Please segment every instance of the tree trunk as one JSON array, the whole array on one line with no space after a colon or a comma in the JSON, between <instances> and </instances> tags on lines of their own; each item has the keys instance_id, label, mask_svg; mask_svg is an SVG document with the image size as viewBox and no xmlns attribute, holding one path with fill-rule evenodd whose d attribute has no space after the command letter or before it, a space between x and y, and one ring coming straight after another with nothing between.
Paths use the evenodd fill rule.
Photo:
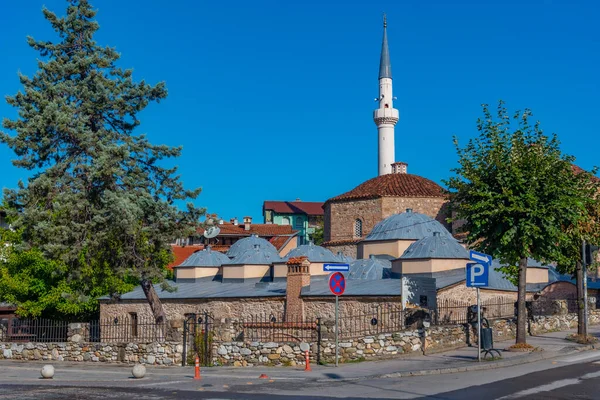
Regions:
<instances>
[{"instance_id":1,"label":"tree trunk","mask_svg":"<svg viewBox=\"0 0 600 400\"><path fill-rule=\"evenodd\" d=\"M576 267L576 280L577 302L578 328L578 335L586 335L585 329L584 312L584 297L583 278L584 280L583 267L582 262L577 262Z\"/></svg>"},{"instance_id":2,"label":"tree trunk","mask_svg":"<svg viewBox=\"0 0 600 400\"><path fill-rule=\"evenodd\" d=\"M141 279L141 285L143 290L151 309L156 322L157 323L167 323L167 318L165 313L161 302L158 296L155 291L151 281L147 279Z\"/></svg>"},{"instance_id":3,"label":"tree trunk","mask_svg":"<svg viewBox=\"0 0 600 400\"><path fill-rule=\"evenodd\" d=\"M526 295L526 285L527 263L527 257L522 257L519 262L518 288L517 311L517 322L516 343L526 343L527 324Z\"/></svg>"}]
</instances>

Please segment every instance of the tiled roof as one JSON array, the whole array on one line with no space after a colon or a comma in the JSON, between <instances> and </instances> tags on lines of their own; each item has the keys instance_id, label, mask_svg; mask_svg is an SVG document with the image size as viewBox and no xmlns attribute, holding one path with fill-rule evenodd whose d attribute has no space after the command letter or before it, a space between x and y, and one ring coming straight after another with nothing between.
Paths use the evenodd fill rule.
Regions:
<instances>
[{"instance_id":1,"label":"tiled roof","mask_svg":"<svg viewBox=\"0 0 600 400\"><path fill-rule=\"evenodd\" d=\"M285 201L265 201L263 205L263 210L272 210L277 213L295 214L318 215L324 215L324 211L322 207L324 203L322 202L311 202L295 201L291 202Z\"/></svg>"},{"instance_id":2,"label":"tiled roof","mask_svg":"<svg viewBox=\"0 0 600 400\"><path fill-rule=\"evenodd\" d=\"M400 173L383 175L369 180L361 184L350 191L330 199L326 202L331 202L348 200L378 198L383 197L446 197L444 189L436 183L428 179L416 175Z\"/></svg>"},{"instance_id":3,"label":"tiled roof","mask_svg":"<svg viewBox=\"0 0 600 400\"><path fill-rule=\"evenodd\" d=\"M250 229L246 231L243 223L236 225L226 222L222 224L217 225L220 229L219 236L249 236L253 234L263 237L268 236L266 237L281 235L287 235L295 233L291 225L261 224L250 224ZM198 228L198 234L204 234L204 228Z\"/></svg>"},{"instance_id":4,"label":"tiled roof","mask_svg":"<svg viewBox=\"0 0 600 400\"><path fill-rule=\"evenodd\" d=\"M203 249L205 246L193 246L195 245L187 246L171 245L172 251L174 255L174 261L166 266L170 269L181 264L191 255L195 252Z\"/></svg>"},{"instance_id":5,"label":"tiled roof","mask_svg":"<svg viewBox=\"0 0 600 400\"><path fill-rule=\"evenodd\" d=\"M281 251L290 240L293 236L289 235L291 236L276 236L269 239L269 242L279 251Z\"/></svg>"},{"instance_id":6,"label":"tiled roof","mask_svg":"<svg viewBox=\"0 0 600 400\"><path fill-rule=\"evenodd\" d=\"M578 166L573 164L571 167L573 172L576 174L578 174L584 172L588 172ZM600 177L599 179L597 176L592 175L592 180L596 181L596 182L600 181Z\"/></svg>"},{"instance_id":7,"label":"tiled roof","mask_svg":"<svg viewBox=\"0 0 600 400\"><path fill-rule=\"evenodd\" d=\"M362 240L363 239L358 238L356 239L351 239L333 240L322 243L322 246L327 247L327 246L348 245L356 244Z\"/></svg>"}]
</instances>

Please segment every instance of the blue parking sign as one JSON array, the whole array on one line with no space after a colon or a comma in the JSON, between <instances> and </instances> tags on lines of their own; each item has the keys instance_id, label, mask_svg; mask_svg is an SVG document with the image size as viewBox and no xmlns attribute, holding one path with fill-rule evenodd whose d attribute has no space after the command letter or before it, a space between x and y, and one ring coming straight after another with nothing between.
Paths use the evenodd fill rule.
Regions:
<instances>
[{"instance_id":1,"label":"blue parking sign","mask_svg":"<svg viewBox=\"0 0 600 400\"><path fill-rule=\"evenodd\" d=\"M489 284L489 271L490 265L482 263L468 263L466 269L466 287L487 287Z\"/></svg>"}]
</instances>

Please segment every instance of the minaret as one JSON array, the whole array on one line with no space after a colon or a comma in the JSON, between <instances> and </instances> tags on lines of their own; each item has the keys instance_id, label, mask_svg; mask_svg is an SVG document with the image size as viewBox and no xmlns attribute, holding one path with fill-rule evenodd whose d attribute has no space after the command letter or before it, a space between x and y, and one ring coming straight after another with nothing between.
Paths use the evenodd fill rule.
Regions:
<instances>
[{"instance_id":1,"label":"minaret","mask_svg":"<svg viewBox=\"0 0 600 400\"><path fill-rule=\"evenodd\" d=\"M394 127L399 119L399 114L398 110L393 108L392 79L391 66L387 38L387 22L385 14L384 17L384 27L382 47L380 60L379 77L379 108L374 111L374 121L378 128L378 176L392 173L392 165L395 160L394 151Z\"/></svg>"}]
</instances>

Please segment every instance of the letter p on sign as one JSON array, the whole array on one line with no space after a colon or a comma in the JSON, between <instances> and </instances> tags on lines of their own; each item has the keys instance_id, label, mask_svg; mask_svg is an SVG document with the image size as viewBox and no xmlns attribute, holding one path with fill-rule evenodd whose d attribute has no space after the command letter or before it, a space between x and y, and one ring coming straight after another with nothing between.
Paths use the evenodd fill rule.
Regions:
<instances>
[{"instance_id":1,"label":"letter p on sign","mask_svg":"<svg viewBox=\"0 0 600 400\"><path fill-rule=\"evenodd\" d=\"M477 263L468 263L467 266L466 282L468 287L484 287L488 286L489 270L489 266Z\"/></svg>"}]
</instances>

